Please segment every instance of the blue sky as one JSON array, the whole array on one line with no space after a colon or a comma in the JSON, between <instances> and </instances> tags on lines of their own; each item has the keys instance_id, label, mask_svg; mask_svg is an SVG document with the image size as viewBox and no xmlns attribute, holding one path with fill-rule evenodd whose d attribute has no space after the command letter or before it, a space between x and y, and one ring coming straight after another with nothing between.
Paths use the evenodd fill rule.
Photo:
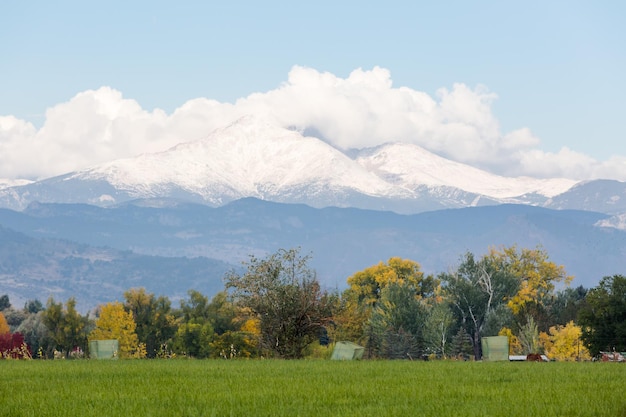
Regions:
<instances>
[{"instance_id":1,"label":"blue sky","mask_svg":"<svg viewBox=\"0 0 626 417\"><path fill-rule=\"evenodd\" d=\"M101 120L86 113L85 105L73 100L77 94L90 91L109 107L128 99L154 118L155 109L162 109L167 117L193 99L213 100L224 105L246 101L254 92L266 98L290 83L294 67L315 70L301 76L309 80L328 74L340 88L358 68L371 76L375 67L385 69L390 92L401 87L429 96L438 105L449 96L456 114L437 117L471 125L477 133L470 139L459 138L467 147L467 157L455 153L450 131L437 133L436 128L398 131L397 138L411 140L440 154L508 175L607 177L626 180L626 136L624 132L626 84L626 3L618 1L525 1L371 2L341 1L294 2L108 1L25 1L4 3L0 17L1 62L0 75L0 163L7 167L29 166L28 159L41 141L52 142L62 135L69 138L50 147L50 159L62 158L64 146L83 148L84 155L75 155L75 165L33 162L41 170L0 169L0 177L35 177L59 173L62 169L79 168L143 149L140 144L125 152L121 144L106 150L100 159L89 159L89 140L95 140ZM215 120L196 131L179 128L179 140L191 140L219 122ZM317 129L325 133L355 131L340 122ZM316 124L310 117L281 115L279 120ZM131 121L132 129L118 136L147 134ZM360 145L356 138L337 139L347 147ZM76 126L55 131L61 112L67 125ZM307 101L306 93L293 93L293 102ZM358 92L350 90L351 103L361 103ZM338 90L324 99L335 100L343 94ZM167 124L168 135L177 136L175 128ZM382 93L376 99L383 103L389 96ZM366 147L377 143L372 139L362 141ZM61 111L45 113L66 103ZM160 140L163 147L176 139ZM162 149L148 144L145 151ZM121 116L119 108L108 120ZM475 135L488 137L481 144ZM549 163L558 168L544 170ZM507 164L494 162L498 157Z\"/></svg>"}]
</instances>

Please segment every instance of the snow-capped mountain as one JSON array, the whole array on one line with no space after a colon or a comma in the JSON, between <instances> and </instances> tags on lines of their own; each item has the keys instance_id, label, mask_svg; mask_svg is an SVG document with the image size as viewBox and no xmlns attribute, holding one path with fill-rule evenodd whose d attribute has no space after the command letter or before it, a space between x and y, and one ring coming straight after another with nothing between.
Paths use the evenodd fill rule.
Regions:
<instances>
[{"instance_id":1,"label":"snow-capped mountain","mask_svg":"<svg viewBox=\"0 0 626 417\"><path fill-rule=\"evenodd\" d=\"M248 116L225 128L215 131L203 140L181 144L165 152L142 155L136 158L115 161L92 169L74 174L69 179L106 181L118 190L125 190L136 197L160 196L175 188L199 196L208 203L218 205L224 202L245 197L254 197L271 200L307 200L341 204L346 195L357 194L374 197L393 198L410 198L412 193L397 186L393 186L356 164L343 153L315 138L305 137L294 131L280 128Z\"/></svg>"},{"instance_id":2,"label":"snow-capped mountain","mask_svg":"<svg viewBox=\"0 0 626 417\"><path fill-rule=\"evenodd\" d=\"M506 178L437 156L416 145L394 143L360 151L352 157L319 139L277 126L252 116L247 116L230 125L213 132L204 139L180 144L164 152L117 160L88 169L28 184L0 188L0 207L22 210L34 201L45 202L84 203L108 206L139 198L172 198L217 206L245 197L285 203L302 203L315 207L337 206L396 211L400 213L416 213L429 210L507 203L541 205L562 203L558 208L577 208L578 195L571 201L564 197L577 181L561 179ZM625 199L610 207L617 210L626 203Z\"/></svg>"},{"instance_id":3,"label":"snow-capped mountain","mask_svg":"<svg viewBox=\"0 0 626 417\"><path fill-rule=\"evenodd\" d=\"M404 143L395 143L381 146L376 148L363 150L357 156L356 161L365 168L391 183L413 190L419 190L425 187L432 189L440 187L456 188L466 192L499 200L511 199L517 202L521 196L536 194L551 198L566 191L574 185L577 181L566 179L535 179L527 177L509 178L492 174L476 168L440 157L416 145Z\"/></svg>"}]
</instances>

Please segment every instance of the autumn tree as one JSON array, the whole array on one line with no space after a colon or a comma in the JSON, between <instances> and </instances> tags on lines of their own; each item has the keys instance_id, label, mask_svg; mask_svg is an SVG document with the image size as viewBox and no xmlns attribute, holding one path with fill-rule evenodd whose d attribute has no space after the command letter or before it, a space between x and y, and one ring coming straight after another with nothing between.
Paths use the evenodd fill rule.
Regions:
<instances>
[{"instance_id":1,"label":"autumn tree","mask_svg":"<svg viewBox=\"0 0 626 417\"><path fill-rule=\"evenodd\" d=\"M573 321L571 321L562 327L562 325L552 326L547 334L545 331L540 334L540 339L544 349L545 354L551 359L563 361L590 360L591 356L588 350L581 341L582 331L581 327L576 325Z\"/></svg>"},{"instance_id":2,"label":"autumn tree","mask_svg":"<svg viewBox=\"0 0 626 417\"><path fill-rule=\"evenodd\" d=\"M432 296L437 284L437 280L431 276L424 277L420 264L414 261L397 257L392 257L386 262L380 262L355 273L347 279L349 287L342 295L334 319L336 326L331 330L340 339L367 343L366 339L372 341L373 332L368 322L376 306L383 294L384 289L391 285L405 286L410 289L412 298L421 299Z\"/></svg>"},{"instance_id":3,"label":"autumn tree","mask_svg":"<svg viewBox=\"0 0 626 417\"><path fill-rule=\"evenodd\" d=\"M10 333L10 329L8 324L2 312L0 312L0 335Z\"/></svg>"},{"instance_id":4,"label":"autumn tree","mask_svg":"<svg viewBox=\"0 0 626 417\"><path fill-rule=\"evenodd\" d=\"M506 336L508 340L509 348L509 355L521 355L523 352L523 348L521 343L517 336L513 333L511 329L507 327L503 327L498 333L498 336Z\"/></svg>"},{"instance_id":5,"label":"autumn tree","mask_svg":"<svg viewBox=\"0 0 626 417\"><path fill-rule=\"evenodd\" d=\"M264 259L259 259L253 256L244 264L246 271L242 274L231 272L226 276L227 288L231 289L234 299L240 307L248 309L258 320L260 331L260 346L264 351L272 353L280 357L294 359L303 357L308 346L319 337L320 330L331 321L332 296L322 290L314 271L308 267L309 256L301 256L298 249L283 250L282 249Z\"/></svg>"},{"instance_id":6,"label":"autumn tree","mask_svg":"<svg viewBox=\"0 0 626 417\"><path fill-rule=\"evenodd\" d=\"M578 322L582 329L582 339L592 355L596 355L601 351L626 351L626 277L621 275L615 275L603 278L597 287L591 289L586 296L586 302L579 314Z\"/></svg>"},{"instance_id":7,"label":"autumn tree","mask_svg":"<svg viewBox=\"0 0 626 417\"><path fill-rule=\"evenodd\" d=\"M333 309L333 316L332 325L328 327L329 336L331 340L338 341L349 341L361 344L365 344L365 327L371 312L371 308L365 308L360 304L357 296L356 296L347 289L337 301Z\"/></svg>"},{"instance_id":8,"label":"autumn tree","mask_svg":"<svg viewBox=\"0 0 626 417\"><path fill-rule=\"evenodd\" d=\"M518 283L517 293L507 299L507 305L515 315L524 319L532 315L540 328L546 326L546 320L541 317L545 315L542 311L546 303L553 294L556 283L569 284L573 278L566 273L564 266L556 264L550 260L546 251L541 248L531 249L522 248L521 250L514 246L497 249L491 249L488 256L492 263L500 268L505 269L517 279Z\"/></svg>"},{"instance_id":9,"label":"autumn tree","mask_svg":"<svg viewBox=\"0 0 626 417\"><path fill-rule=\"evenodd\" d=\"M89 335L89 340L105 340L114 339L118 340L119 346L119 357L122 358L138 357L139 344L136 332L136 325L132 313L125 311L123 304L120 302L112 302L101 306L99 312L96 322L96 327Z\"/></svg>"},{"instance_id":10,"label":"autumn tree","mask_svg":"<svg viewBox=\"0 0 626 417\"><path fill-rule=\"evenodd\" d=\"M424 277L421 267L417 262L397 257L392 257L385 263L381 262L376 265L367 268L354 274L347 279L350 292L358 297L359 302L367 306L373 305L381 296L382 290L391 283L403 284L407 284L416 290L416 294L423 297L432 294L436 286L436 281L432 276Z\"/></svg>"}]
</instances>

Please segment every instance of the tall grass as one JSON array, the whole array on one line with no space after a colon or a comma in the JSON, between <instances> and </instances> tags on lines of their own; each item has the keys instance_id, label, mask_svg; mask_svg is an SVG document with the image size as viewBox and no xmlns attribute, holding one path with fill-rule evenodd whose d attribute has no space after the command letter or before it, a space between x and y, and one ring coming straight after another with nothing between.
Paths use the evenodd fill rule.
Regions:
<instances>
[{"instance_id":1,"label":"tall grass","mask_svg":"<svg viewBox=\"0 0 626 417\"><path fill-rule=\"evenodd\" d=\"M280 361L276 360L232 361L208 360L58 361L0 361L0 417L38 416L346 416L613 416L626 417L626 365L613 363L507 363L376 361L345 362L327 361Z\"/></svg>"}]
</instances>

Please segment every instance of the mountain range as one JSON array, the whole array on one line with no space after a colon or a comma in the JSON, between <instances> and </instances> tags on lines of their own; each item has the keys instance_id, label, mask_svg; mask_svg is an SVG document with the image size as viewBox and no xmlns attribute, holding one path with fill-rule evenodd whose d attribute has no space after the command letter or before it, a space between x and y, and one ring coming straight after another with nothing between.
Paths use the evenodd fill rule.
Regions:
<instances>
[{"instance_id":1,"label":"mountain range","mask_svg":"<svg viewBox=\"0 0 626 417\"><path fill-rule=\"evenodd\" d=\"M512 178L495 175L476 168L440 157L416 145L401 143L391 143L377 147L346 152L335 148L323 140L280 127L252 116L246 116L200 140L180 144L166 151L113 161L87 169L26 184L0 183L0 207L22 210L32 202L67 203L85 203L106 207L141 198L173 198L216 207L241 198L251 197L274 202L305 204L318 208L334 206L393 211L405 215L440 209L502 204L528 204L550 208L591 210L612 214L626 213L626 183L608 180L581 182L568 179L536 179L525 177Z\"/></svg>"},{"instance_id":2,"label":"mountain range","mask_svg":"<svg viewBox=\"0 0 626 417\"><path fill-rule=\"evenodd\" d=\"M142 155L39 181L0 181L0 292L18 300L53 297L63 300L74 294L85 308L107 301L120 300L125 290L139 286L175 299L183 297L192 288L211 294L223 288L222 276L229 270L238 270L249 255L262 256L283 248L301 247L304 254L311 253L311 265L327 288L344 288L348 275L396 255L420 262L425 273L435 274L453 269L466 251L481 255L493 246L543 247L553 260L575 276L573 285L595 286L602 276L626 272L626 184L608 179L581 182L565 179L506 178L442 158L415 145L392 143L369 149L342 151L316 138L248 116L195 142L184 143L160 153Z\"/></svg>"},{"instance_id":3,"label":"mountain range","mask_svg":"<svg viewBox=\"0 0 626 417\"><path fill-rule=\"evenodd\" d=\"M0 294L8 293L21 299L55 297L62 300L76 293L85 298L81 302L96 304L103 301L121 299L124 290L141 285L153 292L180 299L188 289L206 290L211 294L223 287L223 274L229 270L238 270L249 255L263 256L281 249L300 247L303 254L311 254L310 265L327 288L345 289L347 278L355 272L397 256L418 261L426 274L436 274L454 269L467 250L481 256L493 246L543 247L555 263L564 265L568 273L575 276L573 285L595 286L602 276L623 273L626 268L626 231L598 225L611 216L587 211L556 210L524 205L501 205L442 210L404 216L393 212L333 207L318 209L306 205L275 203L247 197L218 207L160 199L138 200L107 208L81 204L32 204L22 212L0 208L0 224L5 225L4 240L0 241Z\"/></svg>"}]
</instances>

